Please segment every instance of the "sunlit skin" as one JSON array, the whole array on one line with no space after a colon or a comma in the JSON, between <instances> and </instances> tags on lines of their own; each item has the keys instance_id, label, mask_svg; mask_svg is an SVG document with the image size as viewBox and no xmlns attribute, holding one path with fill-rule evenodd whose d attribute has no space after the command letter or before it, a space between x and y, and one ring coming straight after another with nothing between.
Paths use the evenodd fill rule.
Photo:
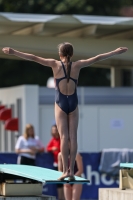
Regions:
<instances>
[{"instance_id":1,"label":"sunlit skin","mask_svg":"<svg viewBox=\"0 0 133 200\"><path fill-rule=\"evenodd\" d=\"M65 200L80 200L80 198L82 191L82 184L72 184L74 185L68 184L64 184L64 192ZM81 177L81 176L83 172L83 163L81 155L78 153L77 153L76 157L75 161L76 160L78 170L77 173L76 171L74 175L77 176ZM59 153L58 156L58 169L59 171L63 171L63 166L61 153ZM68 142L69 148L70 150L70 142Z\"/></svg>"},{"instance_id":2,"label":"sunlit skin","mask_svg":"<svg viewBox=\"0 0 133 200\"><path fill-rule=\"evenodd\" d=\"M78 111L78 104L75 110L67 115L55 102L55 116L56 122L60 137L61 143L62 162L63 164L63 173L61 177L59 177L59 180L66 178L64 177L74 178L74 166L77 150L77 136L78 120L79 116ZM21 58L24 59L36 62L42 64L42 65L51 67L53 72L54 78L56 79L64 77L64 73L60 59L64 64L66 71L67 69L67 58L66 56L62 56L60 49L59 50L59 56L60 60L50 59L39 57L32 54L20 52L9 47L5 47L1 50L6 54L8 54L16 56ZM126 47L120 47L112 51L105 53L96 55L96 56L86 59L79 60L74 62L72 62L70 76L75 79L78 80L79 74L81 69L85 67L87 67L95 63L109 58L113 56L121 54L126 52L129 49ZM71 95L74 93L75 89L75 85L71 79L67 83L67 79L63 79L59 84L59 88L62 94L66 95ZM70 150L70 165L68 168L68 138L70 138L71 149ZM70 62L72 57L71 55L70 60Z\"/></svg>"}]
</instances>

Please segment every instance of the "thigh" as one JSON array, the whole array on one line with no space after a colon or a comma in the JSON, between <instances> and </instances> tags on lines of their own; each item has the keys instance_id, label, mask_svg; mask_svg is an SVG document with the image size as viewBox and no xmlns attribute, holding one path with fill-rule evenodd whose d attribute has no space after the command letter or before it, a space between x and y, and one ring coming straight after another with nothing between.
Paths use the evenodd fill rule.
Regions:
<instances>
[{"instance_id":1,"label":"thigh","mask_svg":"<svg viewBox=\"0 0 133 200\"><path fill-rule=\"evenodd\" d=\"M73 138L77 138L77 134L78 124L79 117L78 106L73 112L69 113L68 117L69 127L69 134L70 138L75 137Z\"/></svg>"},{"instance_id":2,"label":"thigh","mask_svg":"<svg viewBox=\"0 0 133 200\"><path fill-rule=\"evenodd\" d=\"M64 137L68 137L68 116L55 102L55 118L57 127L59 132L60 138L66 136Z\"/></svg>"},{"instance_id":3,"label":"thigh","mask_svg":"<svg viewBox=\"0 0 133 200\"><path fill-rule=\"evenodd\" d=\"M72 200L72 188L69 184L65 184L64 187L64 192L65 200Z\"/></svg>"},{"instance_id":4,"label":"thigh","mask_svg":"<svg viewBox=\"0 0 133 200\"><path fill-rule=\"evenodd\" d=\"M72 200L80 200L80 198L82 191L82 185L80 184L74 184L72 190Z\"/></svg>"}]
</instances>

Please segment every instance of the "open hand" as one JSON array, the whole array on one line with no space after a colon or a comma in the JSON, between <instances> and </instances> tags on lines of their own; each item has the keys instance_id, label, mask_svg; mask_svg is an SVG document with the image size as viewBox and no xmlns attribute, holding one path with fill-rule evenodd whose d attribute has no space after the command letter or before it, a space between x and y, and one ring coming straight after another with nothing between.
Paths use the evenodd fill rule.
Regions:
<instances>
[{"instance_id":1,"label":"open hand","mask_svg":"<svg viewBox=\"0 0 133 200\"><path fill-rule=\"evenodd\" d=\"M10 54L10 55L14 53L14 50L11 48L9 47L5 47L1 50L6 54Z\"/></svg>"},{"instance_id":2,"label":"open hand","mask_svg":"<svg viewBox=\"0 0 133 200\"><path fill-rule=\"evenodd\" d=\"M127 51L129 49L126 47L120 47L116 49L115 52L119 54L121 54Z\"/></svg>"}]
</instances>

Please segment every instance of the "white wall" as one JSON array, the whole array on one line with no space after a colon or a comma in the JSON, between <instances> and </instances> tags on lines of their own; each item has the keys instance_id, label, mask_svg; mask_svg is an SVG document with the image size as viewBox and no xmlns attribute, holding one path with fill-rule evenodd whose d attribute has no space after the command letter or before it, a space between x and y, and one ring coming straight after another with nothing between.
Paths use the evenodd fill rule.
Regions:
<instances>
[{"instance_id":1,"label":"white wall","mask_svg":"<svg viewBox=\"0 0 133 200\"><path fill-rule=\"evenodd\" d=\"M100 149L105 148L133 148L133 106L123 105L116 105L111 105L109 106L105 106L99 107L99 125L100 123L99 132L99 147Z\"/></svg>"},{"instance_id":2,"label":"white wall","mask_svg":"<svg viewBox=\"0 0 133 200\"><path fill-rule=\"evenodd\" d=\"M5 88L0 89L0 102L3 106L4 105L9 108L13 105L14 109L13 117L18 117L17 103L18 99L21 100L21 117L19 118L21 127L20 133L18 134L22 134L27 123L30 123L34 125L35 131L37 133L39 133L39 99L38 86L34 85L23 85L25 86L20 86ZM5 134L3 128L4 124L2 122L1 125L0 132L1 138L4 138L4 135L1 134ZM3 142L5 141L1 141L2 144L1 145L2 151L4 151L4 147ZM8 130L7 133L8 135L10 134ZM8 140L9 140L10 136L9 135Z\"/></svg>"},{"instance_id":3,"label":"white wall","mask_svg":"<svg viewBox=\"0 0 133 200\"><path fill-rule=\"evenodd\" d=\"M102 150L104 148L133 148L133 120L132 122L133 116L133 106L131 105L120 105L122 106L116 105L82 105L84 106L79 106L79 115L78 140L78 150L84 152L98 152ZM40 134L41 138L45 145L46 146L51 137L50 133L50 129L53 121L54 121L54 106L52 105L42 105L39 107L40 113L39 111L40 119Z\"/></svg>"},{"instance_id":4,"label":"white wall","mask_svg":"<svg viewBox=\"0 0 133 200\"><path fill-rule=\"evenodd\" d=\"M51 127L53 124L55 120L54 115L54 105L42 105L40 106L39 107L39 120L40 130L39 135L45 146L46 146L51 138Z\"/></svg>"},{"instance_id":5,"label":"white wall","mask_svg":"<svg viewBox=\"0 0 133 200\"><path fill-rule=\"evenodd\" d=\"M81 103L79 106L79 116L78 139L78 150L84 152L98 152L105 148L132 148L133 134L132 135L133 129L133 105L123 104L119 105L119 104L112 105L110 104L106 105L100 104L101 105L95 104L84 104L84 91L81 87L81 91L78 92L81 93ZM54 103L50 104L45 104L39 105L39 87L34 85L25 85L27 86L22 86L0 89L0 102L8 107L9 107L14 103L15 107L14 117L17 117L17 99L22 99L22 113L21 124L22 129L20 134L22 134L25 126L28 122L34 125L36 134L40 136L41 139L45 146L46 146L51 138L51 127L55 120L54 115ZM8 134L8 140L10 143L10 134L9 130L8 133L4 132L4 126L3 122L0 122L0 147L3 152L6 148L9 152L11 147L8 143L2 144L5 139L5 134ZM50 93L48 94L48 91L43 90L44 96L40 96L45 99L48 96L49 99L53 98ZM8 149L5 145L9 145ZM97 94L94 90L91 91ZM108 93L105 90L104 93ZM120 96L118 93L118 98ZM98 96L94 98L99 98ZM90 94L89 92L86 94Z\"/></svg>"}]
</instances>

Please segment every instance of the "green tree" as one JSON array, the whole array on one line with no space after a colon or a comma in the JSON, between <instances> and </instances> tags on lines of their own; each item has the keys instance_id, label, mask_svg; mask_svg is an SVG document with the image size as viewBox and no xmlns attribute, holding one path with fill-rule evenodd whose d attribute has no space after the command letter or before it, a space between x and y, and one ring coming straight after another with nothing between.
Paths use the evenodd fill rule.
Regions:
<instances>
[{"instance_id":1,"label":"green tree","mask_svg":"<svg viewBox=\"0 0 133 200\"><path fill-rule=\"evenodd\" d=\"M93 15L116 16L120 15L119 9L124 6L128 6L133 5L133 0L88 0L43 0L0 0L0 12L28 13L55 14L72 14ZM12 60L0 59L0 87L4 87L17 85L24 84L33 84L46 85L46 80L47 82L48 77L52 76L52 72L50 68L44 67L36 63L26 61L16 60ZM86 68L82 70L80 76L79 81L79 85L88 86L109 86L110 82L108 77L110 72L109 69L104 69L94 68Z\"/></svg>"},{"instance_id":2,"label":"green tree","mask_svg":"<svg viewBox=\"0 0 133 200\"><path fill-rule=\"evenodd\" d=\"M40 64L28 61L19 60L1 59L0 60L0 83L0 87L6 87L24 84L37 84L41 86L45 86L49 77L52 77L53 75L51 68L40 65ZM79 81L78 85L81 86L109 86L110 82L107 75L110 73L109 69L91 68L88 67L81 70Z\"/></svg>"},{"instance_id":3,"label":"green tree","mask_svg":"<svg viewBox=\"0 0 133 200\"><path fill-rule=\"evenodd\" d=\"M129 6L133 5L133 0L106 0L108 1L102 0L53 0L16 0L18 1L10 0L0 0L0 12L8 12L27 13L34 13L53 14L78 14L97 15L119 16L119 9L124 6Z\"/></svg>"}]
</instances>

